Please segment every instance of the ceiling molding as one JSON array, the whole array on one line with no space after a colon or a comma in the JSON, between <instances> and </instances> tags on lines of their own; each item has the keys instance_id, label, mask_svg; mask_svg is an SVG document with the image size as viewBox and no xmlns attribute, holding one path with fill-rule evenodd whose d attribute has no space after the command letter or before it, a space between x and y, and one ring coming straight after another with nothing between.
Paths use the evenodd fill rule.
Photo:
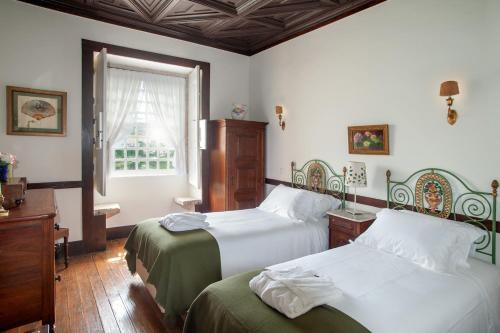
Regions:
<instances>
[{"instance_id":1,"label":"ceiling molding","mask_svg":"<svg viewBox=\"0 0 500 333\"><path fill-rule=\"evenodd\" d=\"M91 0L17 0L27 3L80 16L196 43L246 55L252 55L275 45L353 14L382 2L386 0Z\"/></svg>"}]
</instances>

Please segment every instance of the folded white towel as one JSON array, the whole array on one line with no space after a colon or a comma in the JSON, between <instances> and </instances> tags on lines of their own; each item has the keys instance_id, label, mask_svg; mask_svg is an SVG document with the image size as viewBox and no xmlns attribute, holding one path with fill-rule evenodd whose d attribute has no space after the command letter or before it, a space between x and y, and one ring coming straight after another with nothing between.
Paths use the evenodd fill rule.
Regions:
<instances>
[{"instance_id":1,"label":"folded white towel","mask_svg":"<svg viewBox=\"0 0 500 333\"><path fill-rule=\"evenodd\" d=\"M159 223L165 228L170 231L178 232L179 231L186 231L190 230L203 229L209 226L208 222L205 221L207 216L203 214L195 212L187 212L183 213L175 213L169 214L159 220Z\"/></svg>"},{"instance_id":2,"label":"folded white towel","mask_svg":"<svg viewBox=\"0 0 500 333\"><path fill-rule=\"evenodd\" d=\"M328 278L316 276L313 271L305 271L298 267L280 271L274 270L265 270L251 280L249 283L250 288L267 304L292 319L297 317L307 312L314 307L328 303L342 296L342 291Z\"/></svg>"}]
</instances>

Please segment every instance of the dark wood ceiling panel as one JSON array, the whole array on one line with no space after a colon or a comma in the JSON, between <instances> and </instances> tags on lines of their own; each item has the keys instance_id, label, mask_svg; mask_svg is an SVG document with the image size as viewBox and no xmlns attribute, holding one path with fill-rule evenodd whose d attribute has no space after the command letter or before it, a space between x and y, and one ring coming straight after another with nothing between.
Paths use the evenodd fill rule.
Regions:
<instances>
[{"instance_id":1,"label":"dark wood ceiling panel","mask_svg":"<svg viewBox=\"0 0 500 333\"><path fill-rule=\"evenodd\" d=\"M18 0L24 2L81 16L197 43L247 55L251 55L287 40L345 17L377 4L386 0Z\"/></svg>"}]
</instances>

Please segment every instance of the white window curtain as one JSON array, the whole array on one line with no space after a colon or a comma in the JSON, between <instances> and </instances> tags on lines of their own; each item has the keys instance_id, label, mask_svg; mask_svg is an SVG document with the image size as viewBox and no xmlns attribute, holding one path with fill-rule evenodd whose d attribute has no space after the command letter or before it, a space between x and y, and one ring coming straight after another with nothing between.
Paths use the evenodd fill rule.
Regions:
<instances>
[{"instance_id":1,"label":"white window curtain","mask_svg":"<svg viewBox=\"0 0 500 333\"><path fill-rule=\"evenodd\" d=\"M111 163L109 154L111 154L113 146L120 136L123 131L128 113L133 112L137 107L142 79L138 73L121 69L109 68L108 76L107 103L106 126L106 140L108 155L107 164L111 172Z\"/></svg>"},{"instance_id":2,"label":"white window curtain","mask_svg":"<svg viewBox=\"0 0 500 333\"><path fill-rule=\"evenodd\" d=\"M167 147L175 150L175 172L179 175L186 175L185 138L185 126L186 82L185 78L169 76L136 71L110 68L108 80L108 109L107 122L108 138L107 143L109 148L126 137L130 130L127 125L127 115L134 112L140 105L145 106L147 113L151 115L152 122L148 126L151 135L166 143Z\"/></svg>"},{"instance_id":3,"label":"white window curtain","mask_svg":"<svg viewBox=\"0 0 500 333\"><path fill-rule=\"evenodd\" d=\"M158 117L159 123L162 129L162 134L167 145L175 150L175 166L176 174L181 175L186 175L186 148L185 144L186 110L186 79L182 77L169 76L147 73L141 73L143 77L145 96L149 110Z\"/></svg>"}]
</instances>

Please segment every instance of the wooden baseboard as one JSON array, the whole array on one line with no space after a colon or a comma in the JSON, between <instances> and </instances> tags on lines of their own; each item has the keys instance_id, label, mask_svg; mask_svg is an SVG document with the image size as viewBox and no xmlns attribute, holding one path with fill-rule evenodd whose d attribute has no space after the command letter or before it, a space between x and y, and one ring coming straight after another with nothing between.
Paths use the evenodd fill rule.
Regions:
<instances>
[{"instance_id":1,"label":"wooden baseboard","mask_svg":"<svg viewBox=\"0 0 500 333\"><path fill-rule=\"evenodd\" d=\"M122 238L127 238L130 233L135 226L136 225L128 225L126 226L121 226L117 227L109 228L106 229L106 239L109 240L117 239Z\"/></svg>"},{"instance_id":2,"label":"wooden baseboard","mask_svg":"<svg viewBox=\"0 0 500 333\"><path fill-rule=\"evenodd\" d=\"M59 189L80 188L82 187L82 182L80 181L62 181L60 182L56 182L34 183L28 183L27 186L28 189L43 189L48 188Z\"/></svg>"},{"instance_id":3,"label":"wooden baseboard","mask_svg":"<svg viewBox=\"0 0 500 333\"><path fill-rule=\"evenodd\" d=\"M81 255L86 253L85 245L83 241L81 240L77 241L72 241L68 242L68 254L70 257L75 256Z\"/></svg>"}]
</instances>

